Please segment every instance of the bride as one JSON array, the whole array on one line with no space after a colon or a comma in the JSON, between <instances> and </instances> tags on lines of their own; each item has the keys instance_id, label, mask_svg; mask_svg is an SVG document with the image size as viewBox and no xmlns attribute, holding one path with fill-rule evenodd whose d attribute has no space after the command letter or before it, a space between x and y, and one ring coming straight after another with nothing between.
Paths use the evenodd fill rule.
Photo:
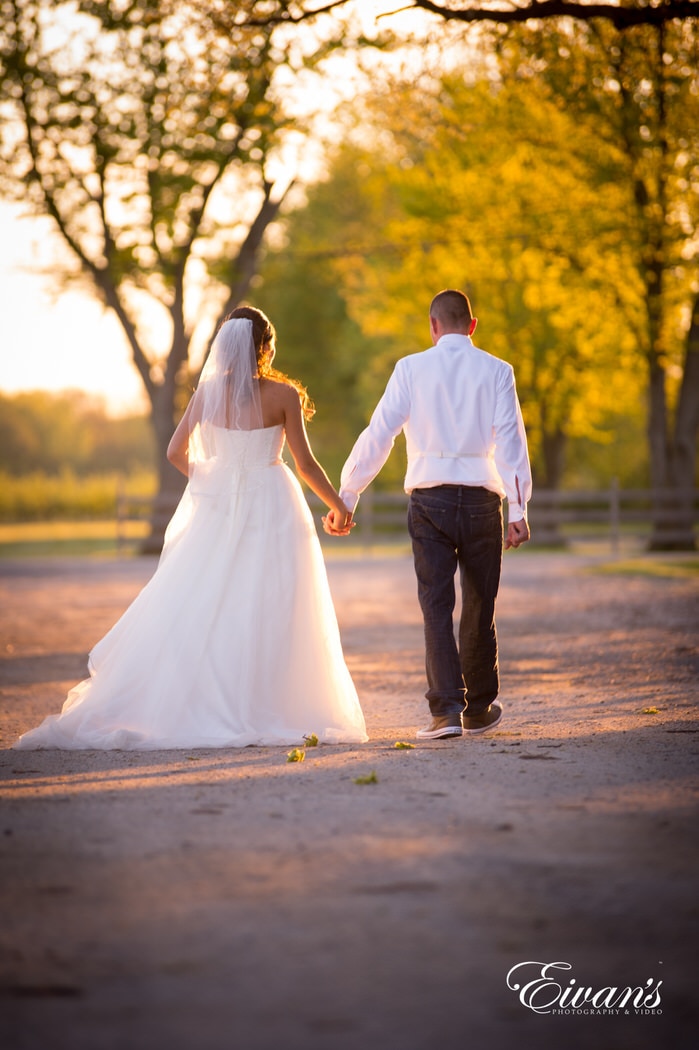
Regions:
<instances>
[{"instance_id":1,"label":"bride","mask_svg":"<svg viewBox=\"0 0 699 1050\"><path fill-rule=\"evenodd\" d=\"M263 312L246 306L233 311L218 332L194 394L171 441L167 456L190 480L168 528L156 573L121 618L89 654L89 678L71 690L61 711L21 737L14 746L21 749L167 749L299 744L311 733L327 744L368 740L358 696L346 666L319 542L301 487L280 456L286 439L300 476L327 505L336 528L350 529L350 515L310 449L303 416L313 412L304 389L271 367L275 352L275 330Z\"/></svg>"}]
</instances>

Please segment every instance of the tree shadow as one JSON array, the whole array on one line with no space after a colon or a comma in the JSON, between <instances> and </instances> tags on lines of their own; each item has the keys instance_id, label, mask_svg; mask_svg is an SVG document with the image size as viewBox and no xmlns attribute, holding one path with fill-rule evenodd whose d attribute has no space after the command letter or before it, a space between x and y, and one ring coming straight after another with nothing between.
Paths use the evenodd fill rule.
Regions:
<instances>
[{"instance_id":1,"label":"tree shadow","mask_svg":"<svg viewBox=\"0 0 699 1050\"><path fill-rule=\"evenodd\" d=\"M24 686L50 682L69 681L77 682L88 676L86 652L53 652L28 656L5 656L0 659L0 686Z\"/></svg>"}]
</instances>

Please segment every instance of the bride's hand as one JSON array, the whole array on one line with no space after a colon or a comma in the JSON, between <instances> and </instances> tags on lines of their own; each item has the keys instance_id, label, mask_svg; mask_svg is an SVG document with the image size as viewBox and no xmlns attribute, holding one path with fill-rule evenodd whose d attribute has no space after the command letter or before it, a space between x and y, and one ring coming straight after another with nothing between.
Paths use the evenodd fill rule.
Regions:
<instances>
[{"instance_id":1,"label":"bride's hand","mask_svg":"<svg viewBox=\"0 0 699 1050\"><path fill-rule=\"evenodd\" d=\"M325 532L330 535L339 536L347 536L355 524L352 519L352 514L346 510L342 512L336 509L331 509L326 516L322 518L323 527Z\"/></svg>"}]
</instances>

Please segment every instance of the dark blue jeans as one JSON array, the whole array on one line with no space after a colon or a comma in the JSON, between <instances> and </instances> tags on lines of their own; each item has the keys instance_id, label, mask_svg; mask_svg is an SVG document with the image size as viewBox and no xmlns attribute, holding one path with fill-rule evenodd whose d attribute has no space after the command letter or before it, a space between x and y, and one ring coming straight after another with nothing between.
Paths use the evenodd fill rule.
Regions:
<instances>
[{"instance_id":1,"label":"dark blue jeans","mask_svg":"<svg viewBox=\"0 0 699 1050\"><path fill-rule=\"evenodd\" d=\"M503 527L501 500L497 494L480 487L442 485L438 487L413 490L409 500L408 525L412 541L419 600L423 615L426 651L427 698L433 716L460 714L466 704L469 715L484 712L499 693L497 640L494 615L502 565ZM462 602L457 645L454 632L455 578L457 566L460 572Z\"/></svg>"}]
</instances>

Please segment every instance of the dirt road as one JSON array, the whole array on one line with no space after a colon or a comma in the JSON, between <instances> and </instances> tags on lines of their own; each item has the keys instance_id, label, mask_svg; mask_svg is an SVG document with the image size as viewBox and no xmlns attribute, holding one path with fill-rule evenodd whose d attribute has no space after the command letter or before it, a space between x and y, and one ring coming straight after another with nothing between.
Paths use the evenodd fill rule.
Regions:
<instances>
[{"instance_id":1,"label":"dirt road","mask_svg":"<svg viewBox=\"0 0 699 1050\"><path fill-rule=\"evenodd\" d=\"M5 1050L514 1050L522 1047L616 1050L690 1047L696 1038L697 864L699 604L697 577L615 574L591 558L521 551L507 555L499 608L504 722L492 735L395 749L425 721L422 632L410 560L401 556L328 561L347 659L364 706L371 740L366 746L307 749L304 763L288 763L286 749L139 753L13 752L15 736L59 708L67 688L84 676L86 653L154 571L153 560L17 562L0 567L2 653L0 785L0 1046Z\"/></svg>"}]
</instances>

